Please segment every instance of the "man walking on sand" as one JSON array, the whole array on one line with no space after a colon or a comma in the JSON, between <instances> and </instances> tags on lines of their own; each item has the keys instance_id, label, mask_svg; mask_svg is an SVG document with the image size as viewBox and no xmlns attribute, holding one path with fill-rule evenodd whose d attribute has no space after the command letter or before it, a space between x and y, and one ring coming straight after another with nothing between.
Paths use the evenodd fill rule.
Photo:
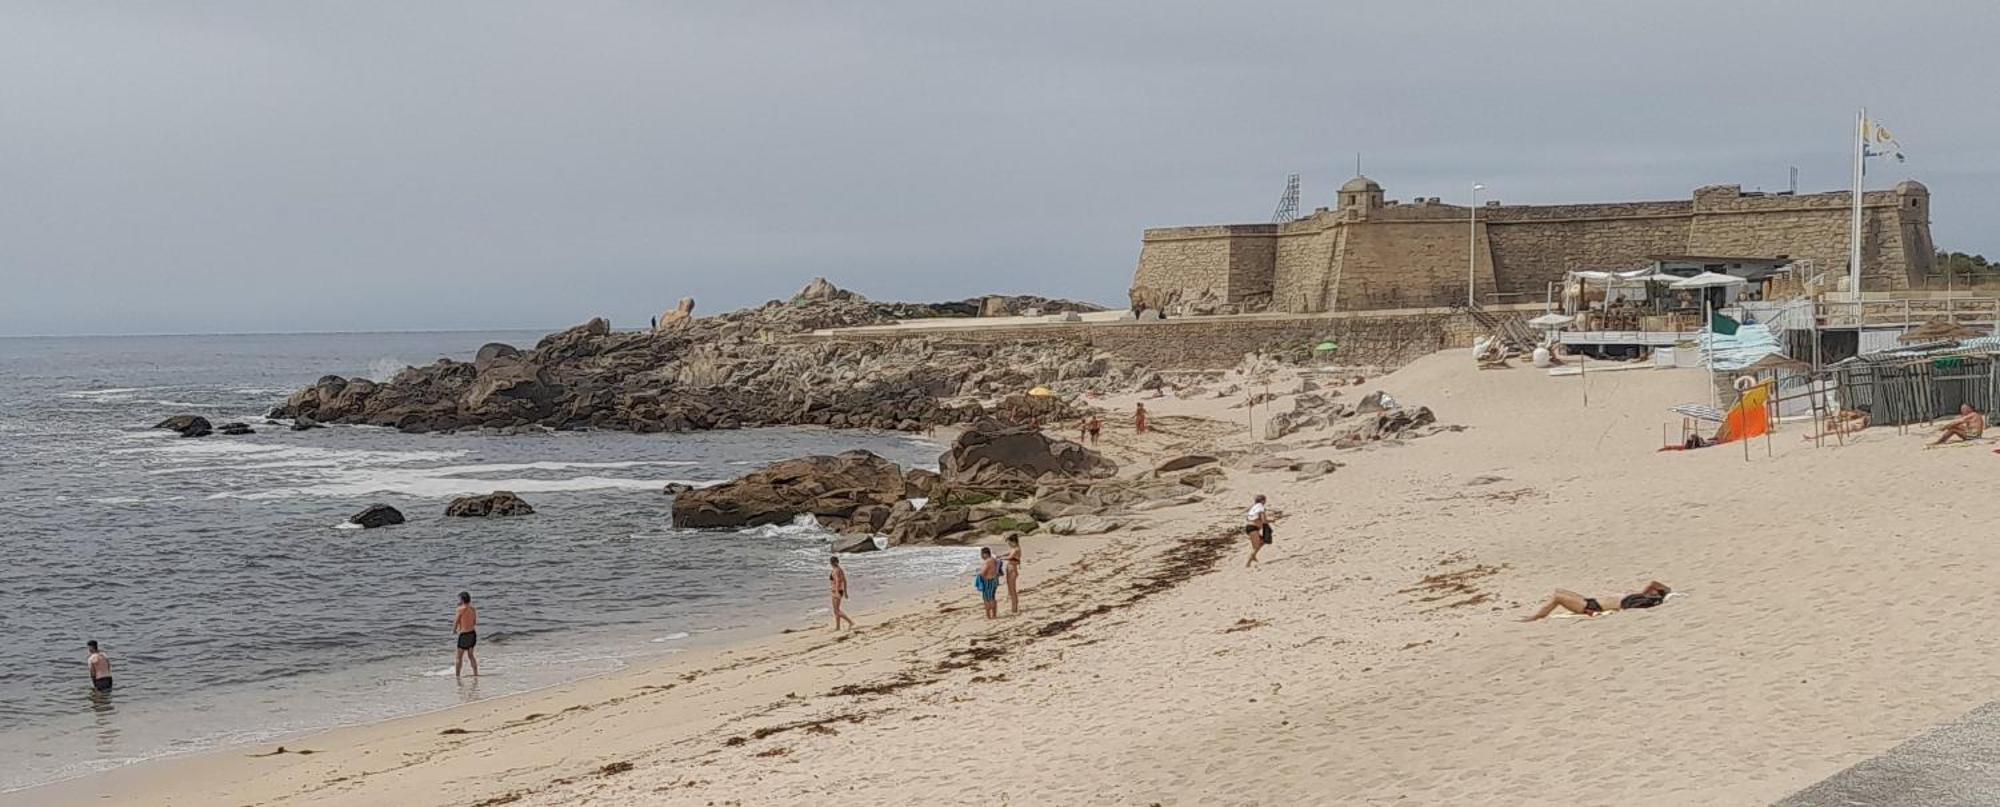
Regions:
<instances>
[{"instance_id":1,"label":"man walking on sand","mask_svg":"<svg viewBox=\"0 0 2000 807\"><path fill-rule=\"evenodd\" d=\"M477 639L476 629L477 615L468 592L461 591L458 595L459 604L456 610L454 620L454 630L457 635L457 653L455 658L454 675L461 678L464 664L469 658L474 678L480 675L475 650Z\"/></svg>"},{"instance_id":2,"label":"man walking on sand","mask_svg":"<svg viewBox=\"0 0 2000 807\"><path fill-rule=\"evenodd\" d=\"M848 587L847 578L838 556L829 556L830 569L829 576L830 595L835 629L839 630L843 622L851 629L855 627L855 622L844 613L843 602L848 595Z\"/></svg>"},{"instance_id":3,"label":"man walking on sand","mask_svg":"<svg viewBox=\"0 0 2000 807\"><path fill-rule=\"evenodd\" d=\"M87 666L94 690L100 693L107 693L111 691L113 684L111 664L108 658L101 650L97 641L88 639L86 646L88 651Z\"/></svg>"}]
</instances>

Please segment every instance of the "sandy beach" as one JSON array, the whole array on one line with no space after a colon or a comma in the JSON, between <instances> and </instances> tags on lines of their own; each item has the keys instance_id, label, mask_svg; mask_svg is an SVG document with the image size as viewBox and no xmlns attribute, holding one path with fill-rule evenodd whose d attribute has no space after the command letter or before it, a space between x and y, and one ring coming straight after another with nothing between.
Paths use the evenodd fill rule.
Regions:
<instances>
[{"instance_id":1,"label":"sandy beach","mask_svg":"<svg viewBox=\"0 0 2000 807\"><path fill-rule=\"evenodd\" d=\"M1791 423L1768 443L1659 454L1667 405L1707 399L1700 370L1640 370L1558 379L1528 368L1475 372L1465 351L1446 351L1342 394L1381 389L1464 430L1340 451L1311 429L1272 443L1252 439L1232 399L1146 399L1158 430L1136 437L1127 418L1134 395L1106 400L1107 450L1134 472L1193 450L1222 453L1228 476L1204 502L1149 512L1108 536L1027 538L1022 615L982 620L969 581L941 581L937 593L875 603L856 579L858 632L837 635L820 623L554 689L289 742L165 760L1 797L0 804L302 805L988 803L1005 804L1766 804L1999 696L1986 573L2000 558L1982 531L2000 512L1983 487L2000 460L1982 446L1924 450L1925 435L1873 428L1840 447L1814 448ZM1518 621L1557 586L1612 599L1657 578L1685 594L1656 609L1524 624ZM1281 516L1261 567L1245 570L1240 511L1260 492ZM1251 468L1256 451L1344 466L1315 480Z\"/></svg>"}]
</instances>

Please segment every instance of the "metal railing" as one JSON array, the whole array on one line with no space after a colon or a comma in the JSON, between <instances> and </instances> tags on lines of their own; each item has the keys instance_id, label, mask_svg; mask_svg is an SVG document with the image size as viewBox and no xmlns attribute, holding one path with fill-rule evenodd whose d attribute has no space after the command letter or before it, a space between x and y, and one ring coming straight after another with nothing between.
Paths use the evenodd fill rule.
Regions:
<instances>
[{"instance_id":1,"label":"metal railing","mask_svg":"<svg viewBox=\"0 0 2000 807\"><path fill-rule=\"evenodd\" d=\"M2000 325L2000 298L1980 297L1974 298L1919 299L1859 301L1821 301L1817 303L1818 322L1821 327L1886 327L1915 326L1939 318L1961 325Z\"/></svg>"}]
</instances>

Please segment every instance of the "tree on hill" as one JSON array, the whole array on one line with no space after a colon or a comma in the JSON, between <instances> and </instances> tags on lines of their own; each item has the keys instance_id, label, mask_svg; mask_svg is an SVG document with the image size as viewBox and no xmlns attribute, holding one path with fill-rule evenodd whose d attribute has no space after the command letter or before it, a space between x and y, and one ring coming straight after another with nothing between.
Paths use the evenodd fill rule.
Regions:
<instances>
[{"instance_id":1,"label":"tree on hill","mask_svg":"<svg viewBox=\"0 0 2000 807\"><path fill-rule=\"evenodd\" d=\"M1964 275L2000 271L2000 265L1989 261L1982 255L1970 255L1960 252L1948 252L1941 250L1936 252L1934 264L1939 270L1955 275Z\"/></svg>"}]
</instances>

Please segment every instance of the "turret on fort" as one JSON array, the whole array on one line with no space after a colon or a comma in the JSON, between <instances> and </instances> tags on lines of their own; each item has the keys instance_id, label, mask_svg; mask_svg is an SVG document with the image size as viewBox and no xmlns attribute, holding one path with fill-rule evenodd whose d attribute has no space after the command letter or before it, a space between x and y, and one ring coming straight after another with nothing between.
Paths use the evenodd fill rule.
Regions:
<instances>
[{"instance_id":1,"label":"turret on fort","mask_svg":"<svg viewBox=\"0 0 2000 807\"><path fill-rule=\"evenodd\" d=\"M1847 191L1812 194L1743 192L1738 184L1700 187L1686 200L1562 205L1503 205L1493 201L1473 210L1432 197L1403 202L1386 199L1381 184L1359 175L1339 188L1336 207L1281 223L1173 227L1146 230L1131 294L1135 305L1176 314L1274 311L1299 313L1448 306L1465 302L1470 249L1476 298L1482 303L1539 302L1570 269L1641 269L1658 257L1696 255L1811 262L1839 277L1847 267L1851 196ZM1891 190L1863 194L1863 288L1871 292L1920 287L1932 261L1928 189L1917 181L1904 181Z\"/></svg>"}]
</instances>

